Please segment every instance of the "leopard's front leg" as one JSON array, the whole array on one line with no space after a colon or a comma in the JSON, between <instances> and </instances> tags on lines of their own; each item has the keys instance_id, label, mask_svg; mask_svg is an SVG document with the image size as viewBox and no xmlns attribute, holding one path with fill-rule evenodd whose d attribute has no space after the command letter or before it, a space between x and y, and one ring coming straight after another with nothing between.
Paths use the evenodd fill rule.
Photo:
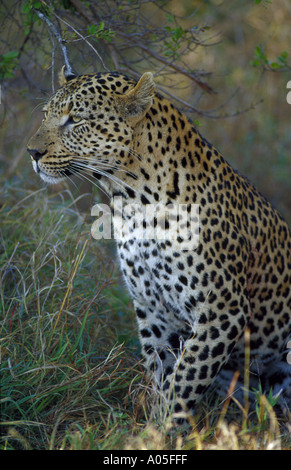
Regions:
<instances>
[{"instance_id":1,"label":"leopard's front leg","mask_svg":"<svg viewBox=\"0 0 291 470\"><path fill-rule=\"evenodd\" d=\"M146 367L151 374L156 394L155 407L155 415L161 417L183 411L192 412L209 386L212 384L221 368L227 361L236 343L243 333L249 313L249 306L248 299L241 295L235 303L232 297L232 305L225 305L228 313L218 315L210 309L205 307L205 301L202 305L197 304L196 308L200 313L195 328L187 327L187 323L181 320L179 325L175 316L168 314L163 316L155 311L149 312L141 305L136 305L136 311L138 319L140 336Z\"/></svg>"},{"instance_id":2,"label":"leopard's front leg","mask_svg":"<svg viewBox=\"0 0 291 470\"><path fill-rule=\"evenodd\" d=\"M162 306L158 309L141 303L134 299L134 304L138 322L139 334L146 371L150 374L156 393L160 392L167 376L173 373L175 364L182 353L185 340L190 337L191 333L184 325L184 330L177 334L180 327L179 323L168 309Z\"/></svg>"}]
</instances>

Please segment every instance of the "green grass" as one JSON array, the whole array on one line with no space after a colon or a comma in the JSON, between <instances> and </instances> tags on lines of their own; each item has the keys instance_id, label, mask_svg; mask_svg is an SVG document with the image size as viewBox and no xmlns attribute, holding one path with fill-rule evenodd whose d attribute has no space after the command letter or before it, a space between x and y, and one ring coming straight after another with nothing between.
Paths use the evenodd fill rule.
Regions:
<instances>
[{"instance_id":1,"label":"green grass","mask_svg":"<svg viewBox=\"0 0 291 470\"><path fill-rule=\"evenodd\" d=\"M8 448L22 446L32 448L43 448L60 445L60 436L64 437L71 427L89 426L90 422L98 423L99 436L118 418L127 416L129 399L128 394L131 386L138 381L142 371L132 337L136 337L134 317L123 289L119 285L119 276L116 271L112 252L90 238L90 225L84 221L72 201L63 202L61 196L52 195L48 197L46 190L32 191L18 191L7 185L4 190L4 203L2 208L1 251L1 419L4 430L2 445ZM114 297L114 310L110 303L110 291ZM120 311L124 312L127 318L120 319Z\"/></svg>"},{"instance_id":2,"label":"green grass","mask_svg":"<svg viewBox=\"0 0 291 470\"><path fill-rule=\"evenodd\" d=\"M278 421L272 406L261 396L256 412L248 413L233 401L221 403L217 396L209 397L200 407L187 437L165 423L159 426L149 421L148 416L150 392L141 362L134 314L132 306L119 274L114 247L107 242L97 241L90 237L91 219L82 214L78 207L78 202L67 189L56 193L43 188L33 191L16 177L4 183L1 200L1 283L0 287L1 303L1 442L1 449L185 449L245 448L252 449L279 448L290 446L288 423Z\"/></svg>"}]
</instances>

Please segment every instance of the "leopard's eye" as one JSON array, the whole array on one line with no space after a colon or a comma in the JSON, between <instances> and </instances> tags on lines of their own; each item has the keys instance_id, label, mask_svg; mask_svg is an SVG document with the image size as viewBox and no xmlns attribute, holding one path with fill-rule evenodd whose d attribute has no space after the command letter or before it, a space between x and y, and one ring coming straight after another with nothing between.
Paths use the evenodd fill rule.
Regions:
<instances>
[{"instance_id":1,"label":"leopard's eye","mask_svg":"<svg viewBox=\"0 0 291 470\"><path fill-rule=\"evenodd\" d=\"M85 120L81 117L76 115L71 115L73 116L69 116L65 124L67 125L72 124L77 124Z\"/></svg>"},{"instance_id":2,"label":"leopard's eye","mask_svg":"<svg viewBox=\"0 0 291 470\"><path fill-rule=\"evenodd\" d=\"M72 116L72 121L73 119L74 123L77 123L81 121L83 119L81 117L77 116Z\"/></svg>"}]
</instances>

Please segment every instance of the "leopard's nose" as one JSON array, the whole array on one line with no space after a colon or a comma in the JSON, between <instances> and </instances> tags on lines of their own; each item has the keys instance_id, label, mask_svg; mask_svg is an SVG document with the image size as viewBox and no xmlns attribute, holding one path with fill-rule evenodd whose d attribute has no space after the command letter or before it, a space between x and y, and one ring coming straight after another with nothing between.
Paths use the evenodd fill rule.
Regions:
<instances>
[{"instance_id":1,"label":"leopard's nose","mask_svg":"<svg viewBox=\"0 0 291 470\"><path fill-rule=\"evenodd\" d=\"M33 149L27 148L28 151L31 155L33 159L37 162L38 162L38 160L44 156L47 152L47 150L46 150L43 152L42 153L37 150L38 149Z\"/></svg>"}]
</instances>

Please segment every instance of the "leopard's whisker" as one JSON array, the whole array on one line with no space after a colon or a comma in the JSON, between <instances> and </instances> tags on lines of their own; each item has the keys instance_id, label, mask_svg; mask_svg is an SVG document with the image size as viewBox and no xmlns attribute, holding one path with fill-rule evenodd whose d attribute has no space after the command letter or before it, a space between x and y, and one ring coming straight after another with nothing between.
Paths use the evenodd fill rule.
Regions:
<instances>
[{"instance_id":1,"label":"leopard's whisker","mask_svg":"<svg viewBox=\"0 0 291 470\"><path fill-rule=\"evenodd\" d=\"M130 185L116 176L105 172L97 166L91 167L87 167L89 166L78 162L71 162L70 164L75 166L75 168L78 168L84 172L85 172L86 170L88 175L88 170L91 170L97 172L101 175L104 176L116 184L123 188L127 187L132 190L134 190Z\"/></svg>"},{"instance_id":2,"label":"leopard's whisker","mask_svg":"<svg viewBox=\"0 0 291 470\"><path fill-rule=\"evenodd\" d=\"M77 190L78 189L77 185L75 183L70 177L69 175L65 175L70 181L74 186ZM57 173L62 177L63 175L61 170L58 170Z\"/></svg>"},{"instance_id":3,"label":"leopard's whisker","mask_svg":"<svg viewBox=\"0 0 291 470\"><path fill-rule=\"evenodd\" d=\"M105 189L100 186L102 185L98 185L98 184L94 178L92 177L94 179L91 179L86 175L85 174L75 170L72 168L70 168L70 170L74 176L75 176L81 180L86 181L87 181L91 184L92 184L99 190L104 193L107 197L109 196ZM92 174L89 175L92 176Z\"/></svg>"},{"instance_id":4,"label":"leopard's whisker","mask_svg":"<svg viewBox=\"0 0 291 470\"><path fill-rule=\"evenodd\" d=\"M91 178L94 178L92 174L92 172L85 168L80 167L76 164L74 165L76 174L77 172L83 175L87 175L88 182L93 180ZM102 176L105 176L107 180L111 180L112 181L119 186L123 188L122 184L119 182L112 179L111 177L112 176L105 173L100 169L96 168L94 168L94 171ZM95 187L99 187L102 185L99 185Z\"/></svg>"},{"instance_id":5,"label":"leopard's whisker","mask_svg":"<svg viewBox=\"0 0 291 470\"><path fill-rule=\"evenodd\" d=\"M81 159L77 158L74 158L74 162L76 162L82 164L88 168L89 168L93 169L95 167L88 165L87 161L88 162L93 163L104 168L107 168L115 170L121 172L125 172L129 173L129 171L127 167L121 164L116 162L112 163L103 161L98 159L85 159L82 157Z\"/></svg>"},{"instance_id":6,"label":"leopard's whisker","mask_svg":"<svg viewBox=\"0 0 291 470\"><path fill-rule=\"evenodd\" d=\"M106 159L89 155L77 155L71 154L70 156L76 161L83 162L87 162L107 164L109 166L115 166L117 171L121 171L121 169L123 169L128 172L129 171L126 165L125 165L119 160L114 161L112 162L111 163L109 159ZM137 155L132 155L136 157L137 159ZM127 150L128 151L131 149Z\"/></svg>"}]
</instances>

